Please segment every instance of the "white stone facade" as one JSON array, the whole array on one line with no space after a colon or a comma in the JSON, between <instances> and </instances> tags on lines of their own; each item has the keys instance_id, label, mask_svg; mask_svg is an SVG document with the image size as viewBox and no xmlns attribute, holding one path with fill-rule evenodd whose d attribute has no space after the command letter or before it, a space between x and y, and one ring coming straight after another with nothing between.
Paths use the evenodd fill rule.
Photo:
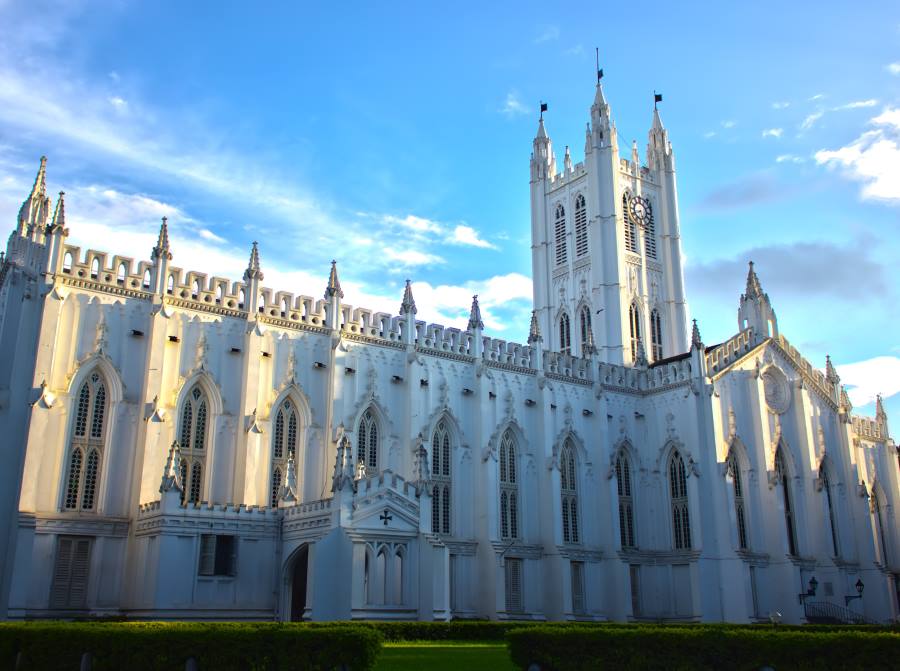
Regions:
<instances>
[{"instance_id":1,"label":"white stone facade","mask_svg":"<svg viewBox=\"0 0 900 671\"><path fill-rule=\"evenodd\" d=\"M409 285L397 317L346 305L334 266L323 299L265 288L256 244L239 283L174 266L165 219L149 262L68 246L62 194L51 217L44 161L0 264L0 423L4 467L0 472L0 612L9 618L91 615L191 619L527 619L755 621L778 611L785 622L801 622L830 605L882 621L897 618L900 557L898 457L880 401L876 418L855 417L830 361L821 374L778 332L775 314L751 266L734 338L714 347L703 346L696 324L688 339L673 155L667 132L655 112L645 165L620 158L610 109L598 85L587 134L585 162L559 172L542 122L531 161L534 312L528 346L486 337L476 299L467 331L419 322ZM806 610L799 596L814 575L819 585Z\"/></svg>"}]
</instances>

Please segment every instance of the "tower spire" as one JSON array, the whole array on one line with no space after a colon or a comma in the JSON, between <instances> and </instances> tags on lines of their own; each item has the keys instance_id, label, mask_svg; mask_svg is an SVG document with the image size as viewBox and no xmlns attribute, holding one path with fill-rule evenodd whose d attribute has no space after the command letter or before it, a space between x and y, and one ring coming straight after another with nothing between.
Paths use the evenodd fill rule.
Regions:
<instances>
[{"instance_id":1,"label":"tower spire","mask_svg":"<svg viewBox=\"0 0 900 671\"><path fill-rule=\"evenodd\" d=\"M530 345L537 342L542 341L537 314L537 310L532 310L530 329L528 339L528 344Z\"/></svg>"},{"instance_id":2,"label":"tower spire","mask_svg":"<svg viewBox=\"0 0 900 671\"><path fill-rule=\"evenodd\" d=\"M37 229L43 230L46 226L46 222L49 214L50 201L46 194L46 167L47 159L45 155L40 158L40 165L31 192L20 208L19 215L19 230L21 234L26 234Z\"/></svg>"},{"instance_id":3,"label":"tower spire","mask_svg":"<svg viewBox=\"0 0 900 671\"><path fill-rule=\"evenodd\" d=\"M745 296L748 298L759 298L765 295L762 289L761 284L755 271L753 261L749 261L749 267L746 285Z\"/></svg>"},{"instance_id":4,"label":"tower spire","mask_svg":"<svg viewBox=\"0 0 900 671\"><path fill-rule=\"evenodd\" d=\"M253 279L261 280L265 278L261 270L258 249L258 243L253 240L248 265L244 275L246 280Z\"/></svg>"},{"instance_id":5,"label":"tower spire","mask_svg":"<svg viewBox=\"0 0 900 671\"><path fill-rule=\"evenodd\" d=\"M745 291L741 296L738 314L740 330L753 328L755 338L778 337L777 318L768 296L763 290L754 268L754 264L750 260Z\"/></svg>"},{"instance_id":6,"label":"tower spire","mask_svg":"<svg viewBox=\"0 0 900 671\"><path fill-rule=\"evenodd\" d=\"M163 216L156 246L151 250L151 259L157 259L165 257L168 261L172 259L169 243L167 223L167 217Z\"/></svg>"},{"instance_id":7,"label":"tower spire","mask_svg":"<svg viewBox=\"0 0 900 671\"><path fill-rule=\"evenodd\" d=\"M699 328L696 319L692 319L692 330L691 345L693 349L703 350L703 343L701 337Z\"/></svg>"},{"instance_id":8,"label":"tower spire","mask_svg":"<svg viewBox=\"0 0 900 671\"><path fill-rule=\"evenodd\" d=\"M60 191L50 226L51 230L61 229L65 229L65 207L64 200L65 192Z\"/></svg>"},{"instance_id":9,"label":"tower spire","mask_svg":"<svg viewBox=\"0 0 900 671\"><path fill-rule=\"evenodd\" d=\"M408 278L406 281L403 298L400 309L400 315L411 314L416 314L417 310L413 296L411 286L411 282Z\"/></svg>"},{"instance_id":10,"label":"tower spire","mask_svg":"<svg viewBox=\"0 0 900 671\"><path fill-rule=\"evenodd\" d=\"M344 295L339 280L336 265L336 261L332 259L330 273L325 293L325 298L328 299L336 295L343 300Z\"/></svg>"},{"instance_id":11,"label":"tower spire","mask_svg":"<svg viewBox=\"0 0 900 671\"><path fill-rule=\"evenodd\" d=\"M839 383L840 379L833 365L829 355L826 355L826 381L833 384Z\"/></svg>"},{"instance_id":12,"label":"tower spire","mask_svg":"<svg viewBox=\"0 0 900 671\"><path fill-rule=\"evenodd\" d=\"M484 328L484 323L483 323L477 294L473 298L468 325L468 329L471 331L479 330Z\"/></svg>"}]
</instances>

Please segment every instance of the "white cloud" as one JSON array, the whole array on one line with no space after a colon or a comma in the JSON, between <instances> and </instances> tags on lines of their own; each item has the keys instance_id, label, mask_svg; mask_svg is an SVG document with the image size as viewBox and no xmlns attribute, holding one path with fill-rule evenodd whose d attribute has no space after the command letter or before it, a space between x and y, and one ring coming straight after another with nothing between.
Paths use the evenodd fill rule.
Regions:
<instances>
[{"instance_id":1,"label":"white cloud","mask_svg":"<svg viewBox=\"0 0 900 671\"><path fill-rule=\"evenodd\" d=\"M127 101L122 98L118 96L113 96L108 98L108 102L116 109L123 110L128 105Z\"/></svg>"},{"instance_id":2,"label":"white cloud","mask_svg":"<svg viewBox=\"0 0 900 671\"><path fill-rule=\"evenodd\" d=\"M399 263L402 268L440 264L445 263L444 259L439 256L415 249L410 248L401 250L395 249L388 247L384 247L382 251L386 258L392 261Z\"/></svg>"},{"instance_id":3,"label":"white cloud","mask_svg":"<svg viewBox=\"0 0 900 671\"><path fill-rule=\"evenodd\" d=\"M213 242L222 243L226 242L225 238L217 235L208 229L203 228L198 231L199 236L205 239Z\"/></svg>"},{"instance_id":4,"label":"white cloud","mask_svg":"<svg viewBox=\"0 0 900 671\"><path fill-rule=\"evenodd\" d=\"M784 109L790 106L790 102L786 101L779 101L771 103L772 108L777 110Z\"/></svg>"},{"instance_id":5,"label":"white cloud","mask_svg":"<svg viewBox=\"0 0 900 671\"><path fill-rule=\"evenodd\" d=\"M733 120L726 120L721 122L721 126L726 129L734 128L737 124L737 122Z\"/></svg>"},{"instance_id":6,"label":"white cloud","mask_svg":"<svg viewBox=\"0 0 900 671\"><path fill-rule=\"evenodd\" d=\"M800 130L803 131L807 130L813 127L818 120L824 116L824 111L818 111L808 115L803 121L800 126Z\"/></svg>"},{"instance_id":7,"label":"white cloud","mask_svg":"<svg viewBox=\"0 0 900 671\"><path fill-rule=\"evenodd\" d=\"M841 167L849 178L863 182L861 197L865 199L900 201L900 157L900 108L888 108L869 122L877 128L865 132L853 142L836 150L821 150L815 153L815 159L818 164L830 167Z\"/></svg>"},{"instance_id":8,"label":"white cloud","mask_svg":"<svg viewBox=\"0 0 900 671\"><path fill-rule=\"evenodd\" d=\"M706 139L709 139L714 137L718 134L714 131L709 131L705 133L704 133L703 137Z\"/></svg>"},{"instance_id":9,"label":"white cloud","mask_svg":"<svg viewBox=\"0 0 900 671\"><path fill-rule=\"evenodd\" d=\"M815 101L825 98L824 94L818 93L808 98L808 101Z\"/></svg>"},{"instance_id":10,"label":"white cloud","mask_svg":"<svg viewBox=\"0 0 900 671\"><path fill-rule=\"evenodd\" d=\"M383 220L389 224L396 224L402 226L411 230L423 233L429 232L434 233L442 233L443 229L441 225L434 221L413 215L408 215L404 218L400 218L392 215L384 215Z\"/></svg>"},{"instance_id":11,"label":"white cloud","mask_svg":"<svg viewBox=\"0 0 900 671\"><path fill-rule=\"evenodd\" d=\"M835 366L842 381L847 387L849 397L854 406L861 406L866 405L874 401L877 394L881 394L886 398L900 393L900 357L890 356L881 356L854 363Z\"/></svg>"},{"instance_id":12,"label":"white cloud","mask_svg":"<svg viewBox=\"0 0 900 671\"><path fill-rule=\"evenodd\" d=\"M791 154L783 154L776 157L776 163L787 163L785 162L794 163L804 163L804 158Z\"/></svg>"},{"instance_id":13,"label":"white cloud","mask_svg":"<svg viewBox=\"0 0 900 671\"><path fill-rule=\"evenodd\" d=\"M494 245L480 238L478 232L472 227L464 225L457 225L453 230L452 235L446 240L454 244L465 245L477 247L481 248L496 249Z\"/></svg>"},{"instance_id":14,"label":"white cloud","mask_svg":"<svg viewBox=\"0 0 900 671\"><path fill-rule=\"evenodd\" d=\"M560 28L556 25L546 25L541 28L541 31L534 41L535 44L539 44L558 39L560 35Z\"/></svg>"},{"instance_id":15,"label":"white cloud","mask_svg":"<svg viewBox=\"0 0 900 671\"><path fill-rule=\"evenodd\" d=\"M762 138L768 137L779 138L783 135L783 128L771 128L769 129L764 129L762 132Z\"/></svg>"},{"instance_id":16,"label":"white cloud","mask_svg":"<svg viewBox=\"0 0 900 671\"><path fill-rule=\"evenodd\" d=\"M499 110L503 114L510 118L527 114L530 110L519 98L518 93L514 91L510 91L507 95L504 104Z\"/></svg>"},{"instance_id":17,"label":"white cloud","mask_svg":"<svg viewBox=\"0 0 900 671\"><path fill-rule=\"evenodd\" d=\"M565 55L574 56L581 56L585 54L585 50L582 44L579 44L567 49L563 52Z\"/></svg>"},{"instance_id":18,"label":"white cloud","mask_svg":"<svg viewBox=\"0 0 900 671\"><path fill-rule=\"evenodd\" d=\"M832 108L832 111L837 111L853 109L874 107L878 104L878 100L874 99L866 99L868 100L855 101L839 106Z\"/></svg>"},{"instance_id":19,"label":"white cloud","mask_svg":"<svg viewBox=\"0 0 900 671\"><path fill-rule=\"evenodd\" d=\"M900 62L895 62L887 65L886 68L889 73L893 75L900 75Z\"/></svg>"}]
</instances>

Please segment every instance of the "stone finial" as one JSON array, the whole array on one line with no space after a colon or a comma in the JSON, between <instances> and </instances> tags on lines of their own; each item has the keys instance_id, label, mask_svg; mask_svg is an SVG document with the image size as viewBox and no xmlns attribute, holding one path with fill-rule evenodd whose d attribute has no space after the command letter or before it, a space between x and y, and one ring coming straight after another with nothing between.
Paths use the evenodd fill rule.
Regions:
<instances>
[{"instance_id":1,"label":"stone finial","mask_svg":"<svg viewBox=\"0 0 900 671\"><path fill-rule=\"evenodd\" d=\"M646 354L646 352L643 344L643 340L638 340L636 354L634 364L635 367L646 368L649 364Z\"/></svg>"},{"instance_id":2,"label":"stone finial","mask_svg":"<svg viewBox=\"0 0 900 671\"><path fill-rule=\"evenodd\" d=\"M336 458L332 480L332 492L337 492L343 489L349 483L352 487L354 472L352 458L352 448L348 436L342 436L338 442L336 454Z\"/></svg>"},{"instance_id":3,"label":"stone finial","mask_svg":"<svg viewBox=\"0 0 900 671\"><path fill-rule=\"evenodd\" d=\"M163 216L156 246L151 250L151 258L155 260L158 259L165 258L168 260L172 260L172 255L170 250L167 223L167 217Z\"/></svg>"},{"instance_id":4,"label":"stone finial","mask_svg":"<svg viewBox=\"0 0 900 671\"><path fill-rule=\"evenodd\" d=\"M258 243L253 240L247 269L244 274L244 278L248 281L252 279L259 280L265 279L260 267L260 264L258 248Z\"/></svg>"},{"instance_id":5,"label":"stone finial","mask_svg":"<svg viewBox=\"0 0 900 671\"><path fill-rule=\"evenodd\" d=\"M484 327L477 295L474 295L473 298L468 325L468 330L471 331L483 329Z\"/></svg>"},{"instance_id":6,"label":"stone finial","mask_svg":"<svg viewBox=\"0 0 900 671\"><path fill-rule=\"evenodd\" d=\"M159 491L163 494L174 489L183 493L183 485L181 481L180 468L181 455L178 441L173 441L169 451Z\"/></svg>"},{"instance_id":7,"label":"stone finial","mask_svg":"<svg viewBox=\"0 0 900 671\"><path fill-rule=\"evenodd\" d=\"M750 298L761 298L764 294L760 282L754 268L754 263L750 260L745 293L743 297Z\"/></svg>"},{"instance_id":8,"label":"stone finial","mask_svg":"<svg viewBox=\"0 0 900 671\"><path fill-rule=\"evenodd\" d=\"M568 145L565 146L564 163L564 169L566 173L571 173L573 170L573 166L569 147Z\"/></svg>"},{"instance_id":9,"label":"stone finial","mask_svg":"<svg viewBox=\"0 0 900 671\"><path fill-rule=\"evenodd\" d=\"M841 384L840 399L840 404L842 408L848 412L852 410L852 404L849 398L849 396L844 386Z\"/></svg>"},{"instance_id":10,"label":"stone finial","mask_svg":"<svg viewBox=\"0 0 900 671\"><path fill-rule=\"evenodd\" d=\"M829 355L826 355L826 381L833 384L838 383L840 379L833 365Z\"/></svg>"},{"instance_id":11,"label":"stone finial","mask_svg":"<svg viewBox=\"0 0 900 671\"><path fill-rule=\"evenodd\" d=\"M297 492L296 471L293 451L289 451L284 484L281 491L279 499L279 506L297 502Z\"/></svg>"},{"instance_id":12,"label":"stone finial","mask_svg":"<svg viewBox=\"0 0 900 671\"><path fill-rule=\"evenodd\" d=\"M538 130L536 136L537 139L549 139L549 138L544 125L542 117L539 121L539 125Z\"/></svg>"},{"instance_id":13,"label":"stone finial","mask_svg":"<svg viewBox=\"0 0 900 671\"><path fill-rule=\"evenodd\" d=\"M537 311L533 310L532 312L530 328L528 339L528 344L530 345L536 342L542 341L537 315Z\"/></svg>"},{"instance_id":14,"label":"stone finial","mask_svg":"<svg viewBox=\"0 0 900 671\"><path fill-rule=\"evenodd\" d=\"M338 298L343 299L344 295L339 280L336 265L336 261L332 259L330 272L325 294L325 298L330 299L336 295Z\"/></svg>"},{"instance_id":15,"label":"stone finial","mask_svg":"<svg viewBox=\"0 0 900 671\"><path fill-rule=\"evenodd\" d=\"M594 344L592 325L589 320L587 320L586 329L586 341L582 345L582 356L586 359L596 352L596 348Z\"/></svg>"},{"instance_id":16,"label":"stone finial","mask_svg":"<svg viewBox=\"0 0 900 671\"><path fill-rule=\"evenodd\" d=\"M413 296L411 286L411 282L408 278L406 281L403 298L400 309L400 315L406 315L410 314L415 315L417 311L416 305Z\"/></svg>"},{"instance_id":17,"label":"stone finial","mask_svg":"<svg viewBox=\"0 0 900 671\"><path fill-rule=\"evenodd\" d=\"M65 194L64 191L60 191L52 219L50 229L51 231L60 230L66 234L65 227L65 207L64 198Z\"/></svg>"},{"instance_id":18,"label":"stone finial","mask_svg":"<svg viewBox=\"0 0 900 671\"><path fill-rule=\"evenodd\" d=\"M420 432L417 442L417 447L415 451L415 466L416 486L420 493L430 481L431 478L429 466L429 455L424 443L424 439Z\"/></svg>"},{"instance_id":19,"label":"stone finial","mask_svg":"<svg viewBox=\"0 0 900 671\"><path fill-rule=\"evenodd\" d=\"M101 311L95 330L94 352L98 354L104 354L108 346L108 327L106 323L105 313Z\"/></svg>"},{"instance_id":20,"label":"stone finial","mask_svg":"<svg viewBox=\"0 0 900 671\"><path fill-rule=\"evenodd\" d=\"M887 415L884 407L882 395L880 393L876 395L876 412L875 414L876 420L881 421L887 418Z\"/></svg>"},{"instance_id":21,"label":"stone finial","mask_svg":"<svg viewBox=\"0 0 900 671\"><path fill-rule=\"evenodd\" d=\"M702 350L703 344L701 337L699 328L696 319L692 319L692 326L691 345L692 349L698 349Z\"/></svg>"},{"instance_id":22,"label":"stone finial","mask_svg":"<svg viewBox=\"0 0 900 671\"><path fill-rule=\"evenodd\" d=\"M632 155L631 159L632 163L636 166L640 166L640 161L638 147L636 140L633 140L632 147Z\"/></svg>"},{"instance_id":23,"label":"stone finial","mask_svg":"<svg viewBox=\"0 0 900 671\"><path fill-rule=\"evenodd\" d=\"M46 224L46 220L49 213L49 199L46 195L46 167L47 159L45 155L40 158L40 164L33 187L29 195L20 208L19 215L19 221L22 227L31 230L39 226L43 228Z\"/></svg>"}]
</instances>

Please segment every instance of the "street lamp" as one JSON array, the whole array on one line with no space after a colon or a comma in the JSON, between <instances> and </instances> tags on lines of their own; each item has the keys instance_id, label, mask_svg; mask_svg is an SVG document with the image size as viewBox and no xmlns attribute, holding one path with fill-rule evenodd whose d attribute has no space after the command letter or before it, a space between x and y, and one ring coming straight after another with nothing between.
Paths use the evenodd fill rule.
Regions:
<instances>
[{"instance_id":1,"label":"street lamp","mask_svg":"<svg viewBox=\"0 0 900 671\"><path fill-rule=\"evenodd\" d=\"M818 584L818 582L814 576L812 576L808 584L809 586L808 590L804 593L800 593L797 598L802 605L804 603L804 599L808 597L815 596Z\"/></svg>"},{"instance_id":2,"label":"street lamp","mask_svg":"<svg viewBox=\"0 0 900 671\"><path fill-rule=\"evenodd\" d=\"M850 604L848 603L855 599L861 599L863 593L864 587L864 583L859 578L855 584L857 595L853 596L845 596L845 606Z\"/></svg>"}]
</instances>

